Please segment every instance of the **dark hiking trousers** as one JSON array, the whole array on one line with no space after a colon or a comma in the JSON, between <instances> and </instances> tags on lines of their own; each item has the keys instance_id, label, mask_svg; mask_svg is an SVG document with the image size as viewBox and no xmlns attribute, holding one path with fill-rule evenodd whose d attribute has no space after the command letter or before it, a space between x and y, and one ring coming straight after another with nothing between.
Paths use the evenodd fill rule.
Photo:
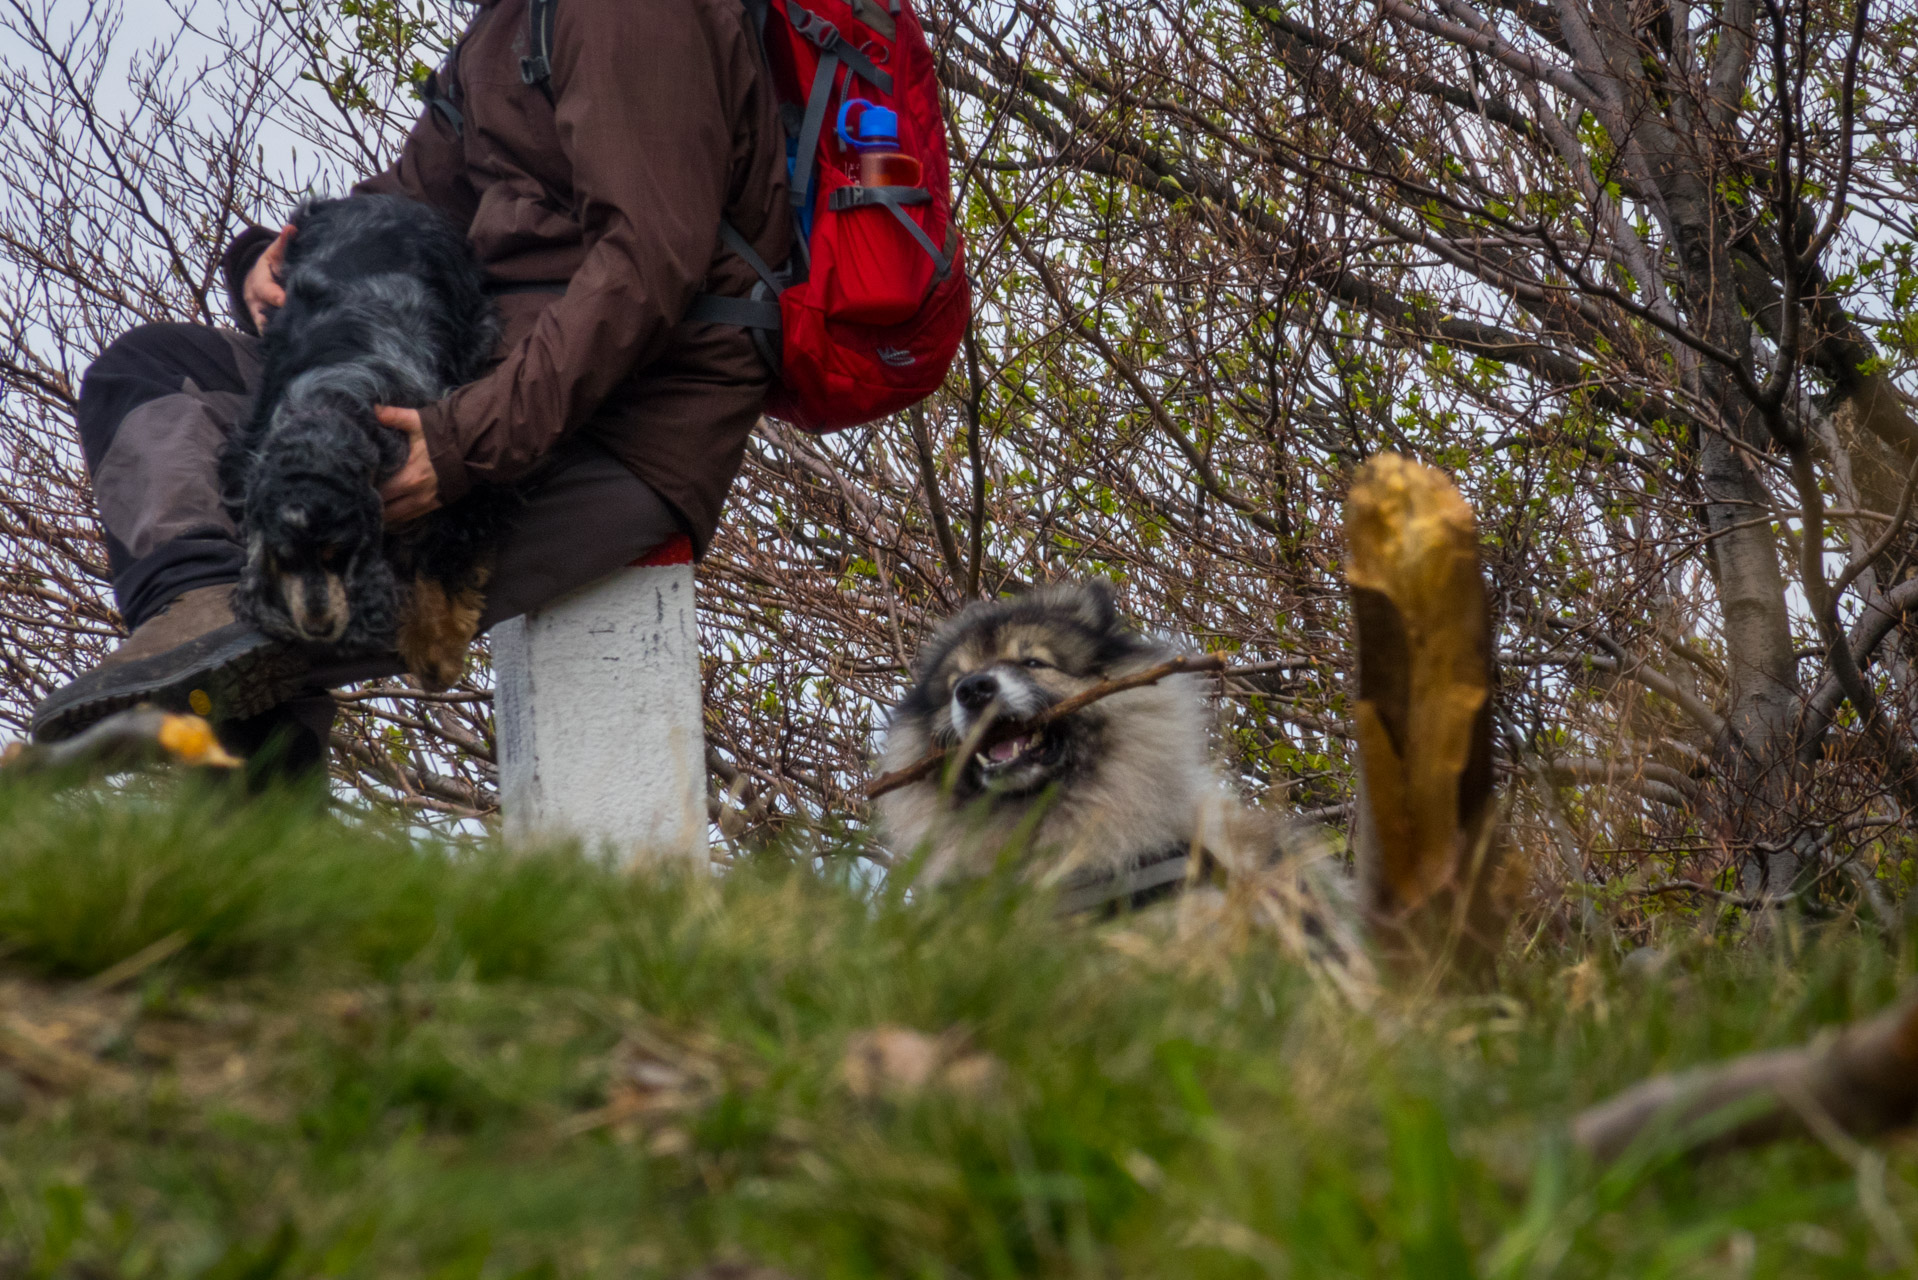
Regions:
<instances>
[{"instance_id":1,"label":"dark hiking trousers","mask_svg":"<svg viewBox=\"0 0 1918 1280\"><path fill-rule=\"evenodd\" d=\"M103 525L116 601L128 628L137 628L189 589L238 581L245 556L237 531L220 502L217 457L229 433L249 410L263 373L258 339L237 332L189 324L151 324L134 329L113 342L86 371L76 418ZM483 630L596 580L641 556L685 527L659 495L597 444L578 439L559 448L535 482L517 525L501 550L480 624ZM272 724L234 727L238 747L246 749L275 729L295 725L323 736L331 718L331 699L313 698L270 714ZM315 676L319 686L397 672L397 665L363 664Z\"/></svg>"}]
</instances>

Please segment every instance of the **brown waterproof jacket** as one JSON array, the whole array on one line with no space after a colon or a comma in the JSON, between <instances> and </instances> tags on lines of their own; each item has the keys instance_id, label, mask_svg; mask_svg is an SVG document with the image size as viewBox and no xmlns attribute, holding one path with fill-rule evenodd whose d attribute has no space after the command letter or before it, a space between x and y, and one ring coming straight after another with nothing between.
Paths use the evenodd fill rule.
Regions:
<instances>
[{"instance_id":1,"label":"brown waterproof jacket","mask_svg":"<svg viewBox=\"0 0 1918 1280\"><path fill-rule=\"evenodd\" d=\"M740 0L555 0L550 101L520 74L530 35L527 0L480 0L480 9L432 88L453 110L426 107L393 167L355 190L411 196L440 208L466 229L482 263L498 283L505 336L497 366L420 414L443 501L453 501L477 483L510 483L529 477L558 442L581 431L605 446L676 508L704 553L772 374L742 328L680 322L698 292L744 297L757 280L751 268L719 243L720 219L731 220L769 263L783 263L790 250L784 136L757 40ZM226 257L238 322L252 330L238 297L244 276L273 232L257 228L237 239Z\"/></svg>"}]
</instances>

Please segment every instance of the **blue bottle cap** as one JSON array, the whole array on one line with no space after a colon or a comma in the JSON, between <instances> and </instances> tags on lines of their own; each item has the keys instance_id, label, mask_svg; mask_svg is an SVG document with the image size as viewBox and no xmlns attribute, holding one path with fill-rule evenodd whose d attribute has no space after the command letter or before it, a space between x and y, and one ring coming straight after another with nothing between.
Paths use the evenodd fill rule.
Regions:
<instances>
[{"instance_id":1,"label":"blue bottle cap","mask_svg":"<svg viewBox=\"0 0 1918 1280\"><path fill-rule=\"evenodd\" d=\"M879 143L896 144L899 136L897 113L890 109L876 106L869 108L861 114L857 124L860 141L867 144Z\"/></svg>"},{"instance_id":2,"label":"blue bottle cap","mask_svg":"<svg viewBox=\"0 0 1918 1280\"><path fill-rule=\"evenodd\" d=\"M897 112L859 99L849 99L842 105L837 122L837 133L843 145L858 150L870 150L885 147L897 147L899 137ZM857 131L856 135L848 130L849 119L854 111L858 111L858 119L852 123Z\"/></svg>"}]
</instances>

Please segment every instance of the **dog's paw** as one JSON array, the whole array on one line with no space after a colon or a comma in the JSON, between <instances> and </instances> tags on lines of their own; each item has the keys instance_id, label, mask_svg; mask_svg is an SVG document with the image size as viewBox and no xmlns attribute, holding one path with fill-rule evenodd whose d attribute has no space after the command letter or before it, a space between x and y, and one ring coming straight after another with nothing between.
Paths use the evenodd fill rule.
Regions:
<instances>
[{"instance_id":1,"label":"dog's paw","mask_svg":"<svg viewBox=\"0 0 1918 1280\"><path fill-rule=\"evenodd\" d=\"M413 582L398 635L398 650L408 669L429 691L439 692L454 686L464 674L468 650L475 634L484 599L479 589L467 589L449 593L441 583L422 577Z\"/></svg>"}]
</instances>

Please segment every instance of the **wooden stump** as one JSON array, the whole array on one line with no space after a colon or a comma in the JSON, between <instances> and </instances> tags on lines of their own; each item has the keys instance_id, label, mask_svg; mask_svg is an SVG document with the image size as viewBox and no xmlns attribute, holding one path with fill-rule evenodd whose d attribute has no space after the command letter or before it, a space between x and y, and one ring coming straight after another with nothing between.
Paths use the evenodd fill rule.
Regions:
<instances>
[{"instance_id":1,"label":"wooden stump","mask_svg":"<svg viewBox=\"0 0 1918 1280\"><path fill-rule=\"evenodd\" d=\"M1502 940L1509 904L1503 883L1492 756L1493 650L1488 606L1472 510L1444 474L1389 453L1363 466L1349 494L1346 516L1349 580L1358 644L1358 698L1354 720L1360 759L1361 788L1354 829L1355 856L1367 915L1384 952L1403 970L1421 974L1487 964Z\"/></svg>"}]
</instances>

